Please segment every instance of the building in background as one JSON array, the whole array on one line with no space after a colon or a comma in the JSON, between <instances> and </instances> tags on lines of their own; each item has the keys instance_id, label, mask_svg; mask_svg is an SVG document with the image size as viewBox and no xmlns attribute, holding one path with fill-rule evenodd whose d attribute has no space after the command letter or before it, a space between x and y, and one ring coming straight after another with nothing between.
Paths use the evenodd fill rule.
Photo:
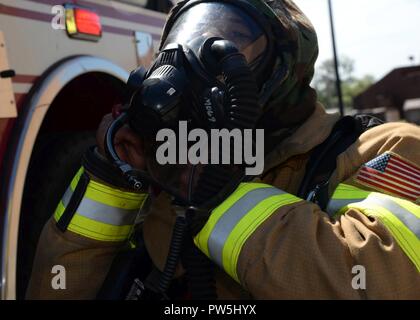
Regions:
<instances>
[{"instance_id":1,"label":"building in background","mask_svg":"<svg viewBox=\"0 0 420 320\"><path fill-rule=\"evenodd\" d=\"M373 114L387 121L395 121L404 120L415 123L420 124L420 66L414 66L395 69L388 74L383 78L363 92L354 99L354 106L357 111L361 113L368 113Z\"/></svg>"}]
</instances>

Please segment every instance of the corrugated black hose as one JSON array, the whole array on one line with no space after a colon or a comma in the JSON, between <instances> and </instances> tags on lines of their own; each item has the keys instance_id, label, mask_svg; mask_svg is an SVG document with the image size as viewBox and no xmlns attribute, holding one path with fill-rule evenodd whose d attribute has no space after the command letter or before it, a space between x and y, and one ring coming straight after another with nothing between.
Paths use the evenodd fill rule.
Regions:
<instances>
[{"instance_id":1,"label":"corrugated black hose","mask_svg":"<svg viewBox=\"0 0 420 320\"><path fill-rule=\"evenodd\" d=\"M176 218L169 250L163 273L161 275L158 285L158 291L165 296L168 289L174 276L177 265L180 258L181 251L183 247L184 236L186 228L186 223L185 216L178 215Z\"/></svg>"},{"instance_id":2,"label":"corrugated black hose","mask_svg":"<svg viewBox=\"0 0 420 320\"><path fill-rule=\"evenodd\" d=\"M258 103L258 87L244 56L235 49L228 41L215 42L212 48L219 60L228 92L229 106L227 110L226 127L244 129L254 129L255 125L261 114L261 109ZM203 299L212 300L217 299L217 294L215 282L215 264L193 244L193 236L199 232L207 220L210 213L200 213L196 212L196 216L188 224L190 228L187 233L182 259L191 291L192 299L197 300ZM231 193L244 178L230 168L213 165L208 165L203 171L192 198L199 203L209 199L217 199L217 204L224 200L220 195L220 190L229 191L222 194L226 195Z\"/></svg>"}]
</instances>

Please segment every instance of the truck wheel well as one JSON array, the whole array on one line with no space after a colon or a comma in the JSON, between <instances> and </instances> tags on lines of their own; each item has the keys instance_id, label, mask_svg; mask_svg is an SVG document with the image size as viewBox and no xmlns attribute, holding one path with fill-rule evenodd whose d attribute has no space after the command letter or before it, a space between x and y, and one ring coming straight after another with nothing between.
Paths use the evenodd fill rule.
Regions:
<instances>
[{"instance_id":1,"label":"truck wheel well","mask_svg":"<svg viewBox=\"0 0 420 320\"><path fill-rule=\"evenodd\" d=\"M1 224L2 242L0 248L2 258L0 265L2 284L0 288L0 296L4 299L16 299L16 278L18 247L18 237L25 183L31 158L34 154L34 147L36 140L45 135L55 135L70 128L70 134L86 130L94 132L102 115L109 112L114 101L118 101L123 92L124 85L129 75L127 71L111 61L99 57L86 55L78 55L69 57L57 62L45 71L32 87L24 101L13 129L10 142L7 148L2 173L6 172L1 190L1 205L2 209ZM86 98L87 92L92 96L98 96L93 105ZM79 86L79 90L70 89L74 86ZM112 99L102 98L107 97L110 91ZM84 86L81 85L83 79L87 79ZM60 105L59 95L62 99L63 105ZM106 86L103 82L115 84ZM95 72L100 77L94 76Z\"/></svg>"},{"instance_id":2,"label":"truck wheel well","mask_svg":"<svg viewBox=\"0 0 420 320\"><path fill-rule=\"evenodd\" d=\"M120 80L108 74L97 72L90 72L77 77L68 83L60 92L56 97L50 107L44 119L39 135L57 132L82 131L90 131L95 130L103 116L107 113L111 112L113 105L122 103L125 94L124 83Z\"/></svg>"},{"instance_id":3,"label":"truck wheel well","mask_svg":"<svg viewBox=\"0 0 420 320\"><path fill-rule=\"evenodd\" d=\"M44 119L33 148L25 182L20 221L18 248L17 284L16 291L18 299L23 299L29 281L37 244L43 227L52 214L74 175L80 166L81 157L87 147L95 143L95 131L103 115L110 112L114 104L122 103L124 96L124 82L109 75L95 72L81 75L72 80L61 90L53 101Z\"/></svg>"}]
</instances>

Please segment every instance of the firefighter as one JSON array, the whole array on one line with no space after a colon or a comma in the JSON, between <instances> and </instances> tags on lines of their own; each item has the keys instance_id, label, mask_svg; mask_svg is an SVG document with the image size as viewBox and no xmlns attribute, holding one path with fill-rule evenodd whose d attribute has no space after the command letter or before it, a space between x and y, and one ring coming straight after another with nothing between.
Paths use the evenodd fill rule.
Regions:
<instances>
[{"instance_id":1,"label":"firefighter","mask_svg":"<svg viewBox=\"0 0 420 320\"><path fill-rule=\"evenodd\" d=\"M316 34L310 22L291 0L195 1L179 1L172 11L163 33L161 51L167 43L188 44L192 52L201 57L198 49L209 35L234 42L251 67L259 90L269 92L256 126L265 130L265 172L257 179L240 182L208 210L200 214L201 219L192 232L195 248L216 266L215 279L218 299L246 298L265 299L420 299L420 127L404 123L382 124L370 117L340 117L335 114L327 114L310 86L318 51ZM103 139L114 117L107 115L98 129L98 147L88 151L81 167L43 230L38 246L27 294L28 299L95 299L106 278L114 259L129 240L139 220L137 213L147 211L141 224L145 246L154 266L163 273L171 242L171 236L178 212L171 203L171 192L150 193L150 188L133 189L107 160ZM137 131L125 125L115 136L115 148L120 158L135 168L143 169L147 167L143 141ZM54 265L63 265L66 271L66 290L55 290L51 285L51 271ZM175 278L185 274L184 264L178 263ZM165 172L167 184L171 184L172 173Z\"/></svg>"}]
</instances>

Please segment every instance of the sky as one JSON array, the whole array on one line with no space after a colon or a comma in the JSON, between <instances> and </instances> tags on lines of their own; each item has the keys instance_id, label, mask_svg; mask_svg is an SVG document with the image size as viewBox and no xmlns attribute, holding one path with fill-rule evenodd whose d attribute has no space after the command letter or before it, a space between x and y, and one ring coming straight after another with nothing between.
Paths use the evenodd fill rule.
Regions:
<instances>
[{"instance_id":1,"label":"sky","mask_svg":"<svg viewBox=\"0 0 420 320\"><path fill-rule=\"evenodd\" d=\"M360 77L369 74L374 76L378 80L395 68L414 64L409 61L409 56L414 56L416 64L420 64L420 0L332 0L338 53L351 58L355 61L355 76ZM317 31L320 50L317 66L323 61L332 58L332 49L327 0L293 0L309 18Z\"/></svg>"}]
</instances>

